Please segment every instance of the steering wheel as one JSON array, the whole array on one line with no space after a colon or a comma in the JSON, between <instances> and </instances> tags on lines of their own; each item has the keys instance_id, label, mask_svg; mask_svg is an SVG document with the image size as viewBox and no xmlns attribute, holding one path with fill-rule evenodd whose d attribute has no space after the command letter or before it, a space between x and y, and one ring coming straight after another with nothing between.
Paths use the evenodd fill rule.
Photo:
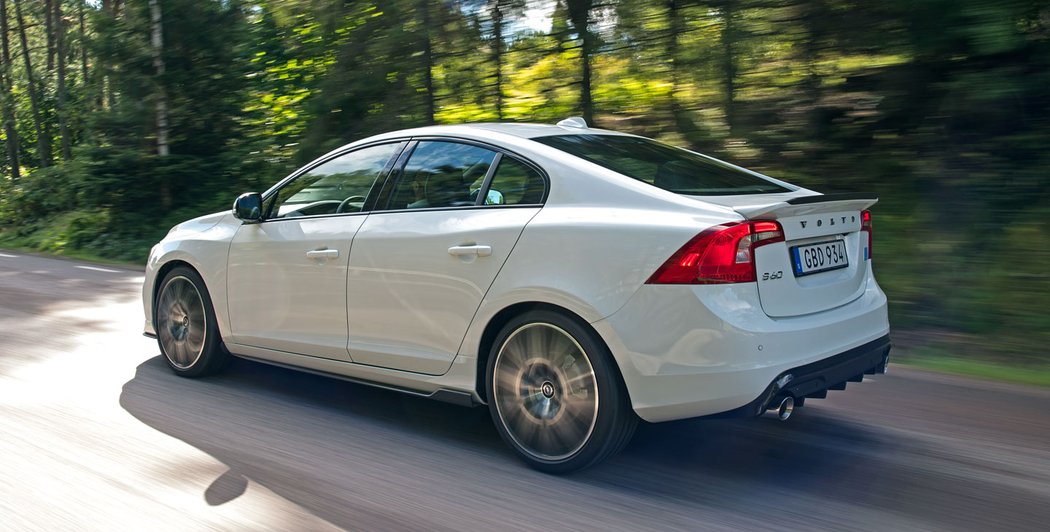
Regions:
<instances>
[{"instance_id":1,"label":"steering wheel","mask_svg":"<svg viewBox=\"0 0 1050 532\"><path fill-rule=\"evenodd\" d=\"M360 195L355 195L347 198L340 203L335 212L338 213L343 213L350 204L354 202L364 202L365 197ZM358 207L358 212L360 209Z\"/></svg>"}]
</instances>

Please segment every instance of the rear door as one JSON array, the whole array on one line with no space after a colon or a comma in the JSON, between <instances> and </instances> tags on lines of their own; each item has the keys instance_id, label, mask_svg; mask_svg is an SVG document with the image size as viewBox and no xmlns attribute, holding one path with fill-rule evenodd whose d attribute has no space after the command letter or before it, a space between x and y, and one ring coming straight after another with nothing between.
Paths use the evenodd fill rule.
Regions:
<instances>
[{"instance_id":1,"label":"rear door","mask_svg":"<svg viewBox=\"0 0 1050 532\"><path fill-rule=\"evenodd\" d=\"M347 288L350 354L355 363L433 375L444 374L451 365L474 314L528 221L541 209L545 180L537 168L498 151L474 144L441 140L423 140L413 147L402 170L393 178L385 199L386 210L371 213L356 236L351 252Z\"/></svg>"},{"instance_id":2,"label":"rear door","mask_svg":"<svg viewBox=\"0 0 1050 532\"><path fill-rule=\"evenodd\" d=\"M785 317L816 313L849 303L863 294L870 269L869 233L862 230L866 209L878 200L871 197L852 195L818 195L801 197L765 205L737 206L735 210L751 220L776 220L783 228L785 241L755 248L755 261L760 300L765 313L772 317Z\"/></svg>"}]
</instances>

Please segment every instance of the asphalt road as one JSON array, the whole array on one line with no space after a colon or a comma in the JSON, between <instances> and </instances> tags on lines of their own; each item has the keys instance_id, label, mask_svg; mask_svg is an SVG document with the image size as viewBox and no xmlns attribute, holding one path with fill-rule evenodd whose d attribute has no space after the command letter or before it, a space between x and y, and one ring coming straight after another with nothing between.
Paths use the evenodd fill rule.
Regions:
<instances>
[{"instance_id":1,"label":"asphalt road","mask_svg":"<svg viewBox=\"0 0 1050 532\"><path fill-rule=\"evenodd\" d=\"M768 417L753 420L689 421L643 426L625 453L601 466L571 477L551 477L524 468L500 441L484 409L467 409L239 360L224 375L199 381L177 378L165 366L154 341L141 337L140 271L0 251L0 528L7 530L266 530L765 530L1048 530L1050 523L1050 392L899 369L810 402L785 424Z\"/></svg>"}]
</instances>

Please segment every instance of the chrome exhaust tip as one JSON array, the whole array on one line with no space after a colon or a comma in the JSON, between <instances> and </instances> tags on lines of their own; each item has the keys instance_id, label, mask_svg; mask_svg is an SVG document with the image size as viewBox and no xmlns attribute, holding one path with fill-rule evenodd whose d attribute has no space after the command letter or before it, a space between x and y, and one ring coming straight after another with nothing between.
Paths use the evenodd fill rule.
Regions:
<instances>
[{"instance_id":1,"label":"chrome exhaust tip","mask_svg":"<svg viewBox=\"0 0 1050 532\"><path fill-rule=\"evenodd\" d=\"M782 399L776 409L777 416L780 421L787 421L792 415L794 408L794 399L789 396Z\"/></svg>"}]
</instances>

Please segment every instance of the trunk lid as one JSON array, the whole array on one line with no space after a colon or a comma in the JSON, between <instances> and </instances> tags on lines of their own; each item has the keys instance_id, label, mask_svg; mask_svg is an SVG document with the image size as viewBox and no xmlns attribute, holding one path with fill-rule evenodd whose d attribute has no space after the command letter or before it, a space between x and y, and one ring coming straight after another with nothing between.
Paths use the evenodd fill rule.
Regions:
<instances>
[{"instance_id":1,"label":"trunk lid","mask_svg":"<svg viewBox=\"0 0 1050 532\"><path fill-rule=\"evenodd\" d=\"M870 254L868 234L861 230L862 212L879 201L875 196L863 194L839 194L794 196L781 194L774 196L738 196L734 198L703 198L731 208L748 220L775 220L782 226L785 241L754 248L754 257L760 301L764 312L771 317L787 317L809 314L834 308L850 302L862 295L870 272L869 264Z\"/></svg>"}]
</instances>

